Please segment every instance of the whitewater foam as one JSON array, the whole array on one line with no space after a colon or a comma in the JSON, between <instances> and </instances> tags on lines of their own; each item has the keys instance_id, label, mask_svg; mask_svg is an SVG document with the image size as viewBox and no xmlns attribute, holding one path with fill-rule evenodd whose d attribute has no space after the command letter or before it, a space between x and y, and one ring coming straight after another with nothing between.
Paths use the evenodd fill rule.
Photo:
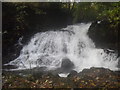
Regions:
<instances>
[{"instance_id":1,"label":"whitewater foam","mask_svg":"<svg viewBox=\"0 0 120 90\"><path fill-rule=\"evenodd\" d=\"M31 39L28 44L24 46L20 53L20 56L14 60L8 63L7 65L15 65L19 67L16 69L31 69L35 67L47 67L47 70L52 70L61 67L62 59L67 57L67 58L73 62L75 66L74 69L75 71L79 72L86 68L95 67L101 67L108 68L112 70L118 70L117 65L118 65L118 61L117 54L115 53L110 53L112 52L107 53L102 49L100 49L96 48L94 43L89 37L87 34L88 31L91 24L91 23L86 24L82 23L81 24L73 25L71 25L67 27L60 30L52 31L41 32L34 35Z\"/></svg>"}]
</instances>

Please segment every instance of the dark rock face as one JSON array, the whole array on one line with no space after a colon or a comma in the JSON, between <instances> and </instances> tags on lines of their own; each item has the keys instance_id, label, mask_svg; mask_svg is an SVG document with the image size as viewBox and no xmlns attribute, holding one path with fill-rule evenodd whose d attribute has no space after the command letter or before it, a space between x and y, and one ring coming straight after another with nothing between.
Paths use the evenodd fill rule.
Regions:
<instances>
[{"instance_id":1,"label":"dark rock face","mask_svg":"<svg viewBox=\"0 0 120 90\"><path fill-rule=\"evenodd\" d=\"M11 65L4 65L3 64L2 69L15 69L19 67L12 65Z\"/></svg>"},{"instance_id":2,"label":"dark rock face","mask_svg":"<svg viewBox=\"0 0 120 90\"><path fill-rule=\"evenodd\" d=\"M78 74L80 76L89 75L93 77L100 77L104 78L102 77L108 78L110 74L111 75L115 74L114 71L112 71L106 68L101 68L103 67L100 68L96 67L92 67L89 69L83 69L81 73L80 71Z\"/></svg>"},{"instance_id":3,"label":"dark rock face","mask_svg":"<svg viewBox=\"0 0 120 90\"><path fill-rule=\"evenodd\" d=\"M63 58L62 61L61 65L61 69L63 72L67 72L71 71L74 67L74 66L73 62L69 61L71 60L67 58Z\"/></svg>"},{"instance_id":4,"label":"dark rock face","mask_svg":"<svg viewBox=\"0 0 120 90\"><path fill-rule=\"evenodd\" d=\"M68 77L72 77L78 74L75 70L72 70L68 76Z\"/></svg>"},{"instance_id":5,"label":"dark rock face","mask_svg":"<svg viewBox=\"0 0 120 90\"><path fill-rule=\"evenodd\" d=\"M76 88L90 88L97 89L95 88L108 89L116 88L115 90L119 89L117 88L120 88L120 73L119 71L115 72L108 69L95 67L93 67L89 69L84 69L82 72L78 73L76 71L72 70L68 76L69 77L64 78L60 77L57 75L52 75L53 71L49 72L38 72L34 73L34 71L31 72L30 73L28 69L26 75L24 71L24 73L21 72L17 73L16 71L4 72L2 74L2 87L3 89L12 88L44 88ZM44 71L45 67L40 67L42 68L34 68L38 70L43 69ZM55 70L58 71L60 70ZM23 75L25 76L22 76Z\"/></svg>"},{"instance_id":6,"label":"dark rock face","mask_svg":"<svg viewBox=\"0 0 120 90\"><path fill-rule=\"evenodd\" d=\"M120 52L117 51L120 51L120 44L118 43L120 39L118 41L119 34L115 34L114 29L112 28L110 28L110 23L107 21L102 21L99 23L98 24L96 20L95 22L93 22L89 29L88 34L91 39L92 39L95 44L97 48L104 48L104 49L108 48L116 51L120 57Z\"/></svg>"}]
</instances>

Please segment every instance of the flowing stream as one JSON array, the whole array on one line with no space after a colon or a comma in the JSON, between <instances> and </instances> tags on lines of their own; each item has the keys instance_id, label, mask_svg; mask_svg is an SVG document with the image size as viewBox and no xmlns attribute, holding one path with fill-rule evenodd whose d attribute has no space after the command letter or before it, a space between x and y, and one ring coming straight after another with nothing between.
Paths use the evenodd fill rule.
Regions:
<instances>
[{"instance_id":1,"label":"flowing stream","mask_svg":"<svg viewBox=\"0 0 120 90\"><path fill-rule=\"evenodd\" d=\"M17 70L22 69L31 69L37 67L47 67L47 70L53 70L61 67L61 65L62 61L66 58L70 60L74 65L73 71L74 70L78 72L79 72L86 68L95 67L101 67L108 68L112 70L118 70L117 64L118 66L118 61L117 54L112 52L109 50L100 49L96 48L94 43L89 37L87 34L88 31L91 24L92 23L86 23L88 24L80 23L82 24L71 25L65 28L58 30L54 31L54 30L43 32L38 33L33 36L27 45L24 46L20 53L19 57L5 65L14 65L18 67ZM107 52L108 51L110 52Z\"/></svg>"}]
</instances>

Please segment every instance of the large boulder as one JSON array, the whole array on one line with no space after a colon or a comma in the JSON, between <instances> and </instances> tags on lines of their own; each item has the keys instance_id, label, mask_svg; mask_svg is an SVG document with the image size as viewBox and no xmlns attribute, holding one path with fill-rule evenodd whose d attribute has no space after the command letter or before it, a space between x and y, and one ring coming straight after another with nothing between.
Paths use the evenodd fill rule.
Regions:
<instances>
[{"instance_id":1,"label":"large boulder","mask_svg":"<svg viewBox=\"0 0 120 90\"><path fill-rule=\"evenodd\" d=\"M67 58L63 58L62 60L61 67L62 72L69 72L74 68L74 64L71 60Z\"/></svg>"}]
</instances>

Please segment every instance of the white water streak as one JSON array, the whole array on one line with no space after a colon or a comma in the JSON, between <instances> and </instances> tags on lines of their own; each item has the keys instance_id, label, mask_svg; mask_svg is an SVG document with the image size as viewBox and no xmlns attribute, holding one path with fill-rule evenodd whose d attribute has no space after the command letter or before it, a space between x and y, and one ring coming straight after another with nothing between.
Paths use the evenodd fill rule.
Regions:
<instances>
[{"instance_id":1,"label":"white water streak","mask_svg":"<svg viewBox=\"0 0 120 90\"><path fill-rule=\"evenodd\" d=\"M21 51L20 56L16 59L10 62L9 64L12 65L16 65L20 68L17 69L25 69L44 66L48 67L48 70L55 69L61 67L61 63L63 58L67 57L68 58L73 62L75 66L74 71L75 69L78 73L79 72L85 68L96 67L101 67L108 68L112 70L116 70L118 69L117 66L118 62L117 55L113 53L108 53L108 54L102 49L97 49L94 44L92 40L88 37L87 33L89 28L91 24L90 23L86 24L81 23L83 24L72 25L67 27L60 30L54 31L49 31L38 33L33 36L28 44L29 45L24 46L22 50Z\"/></svg>"}]
</instances>

